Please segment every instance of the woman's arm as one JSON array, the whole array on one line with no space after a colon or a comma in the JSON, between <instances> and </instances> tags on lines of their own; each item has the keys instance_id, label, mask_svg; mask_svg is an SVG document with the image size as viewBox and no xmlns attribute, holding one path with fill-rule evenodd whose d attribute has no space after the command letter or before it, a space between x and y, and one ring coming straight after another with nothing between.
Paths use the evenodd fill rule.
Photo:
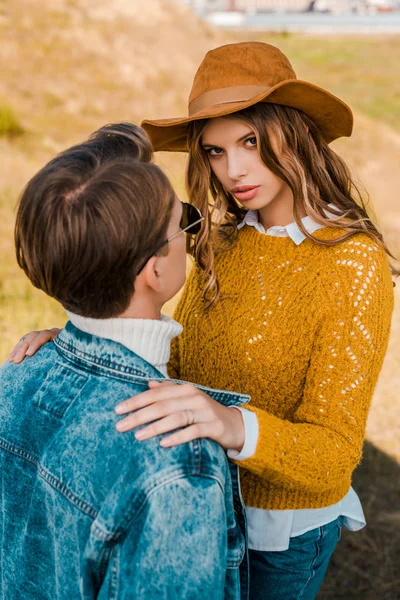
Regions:
<instances>
[{"instance_id":1,"label":"woman's arm","mask_svg":"<svg viewBox=\"0 0 400 600\"><path fill-rule=\"evenodd\" d=\"M53 328L48 330L34 331L24 335L19 341L9 355L8 359L10 362L19 363L27 356L31 356L37 352L40 348L42 346L48 342L53 341L60 331L58 328Z\"/></svg>"}]
</instances>

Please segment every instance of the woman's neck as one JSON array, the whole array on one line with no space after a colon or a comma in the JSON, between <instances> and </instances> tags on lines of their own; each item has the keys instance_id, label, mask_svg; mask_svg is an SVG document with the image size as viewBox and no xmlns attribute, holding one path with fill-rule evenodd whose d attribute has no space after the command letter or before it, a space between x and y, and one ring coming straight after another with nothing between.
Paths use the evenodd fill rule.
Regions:
<instances>
[{"instance_id":1,"label":"woman's neck","mask_svg":"<svg viewBox=\"0 0 400 600\"><path fill-rule=\"evenodd\" d=\"M278 226L283 227L295 221L294 214L294 201L293 194L289 187L283 189L281 193L276 196L272 201L262 208L258 210L260 222L266 230L272 227ZM302 209L300 212L300 218L306 217L306 212Z\"/></svg>"}]
</instances>

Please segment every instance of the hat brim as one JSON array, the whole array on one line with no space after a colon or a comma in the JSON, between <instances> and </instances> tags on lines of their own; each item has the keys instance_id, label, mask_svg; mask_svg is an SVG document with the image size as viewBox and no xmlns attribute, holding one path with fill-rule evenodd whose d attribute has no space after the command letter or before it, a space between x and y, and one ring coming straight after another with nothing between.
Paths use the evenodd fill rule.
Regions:
<instances>
[{"instance_id":1,"label":"hat brim","mask_svg":"<svg viewBox=\"0 0 400 600\"><path fill-rule=\"evenodd\" d=\"M312 119L321 132L325 140L329 143L338 138L343 136L347 137L351 135L353 126L353 116L350 107L338 98L325 90L308 82L295 79L282 82L252 97L248 100L218 104L204 109L189 117L153 120L144 120L141 124L149 136L155 151L188 152L187 142L188 126L192 121L221 117L234 113L261 102L274 103L299 109Z\"/></svg>"}]
</instances>

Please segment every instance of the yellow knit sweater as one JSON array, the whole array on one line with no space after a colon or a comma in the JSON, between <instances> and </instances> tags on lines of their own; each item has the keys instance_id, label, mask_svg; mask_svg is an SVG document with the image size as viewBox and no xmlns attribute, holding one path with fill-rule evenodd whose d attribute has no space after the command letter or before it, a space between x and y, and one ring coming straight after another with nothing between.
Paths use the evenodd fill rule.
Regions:
<instances>
[{"instance_id":1,"label":"yellow knit sweater","mask_svg":"<svg viewBox=\"0 0 400 600\"><path fill-rule=\"evenodd\" d=\"M339 501L349 490L353 470L360 460L368 409L387 347L393 304L393 286L388 262L383 250L366 234L358 234L334 247L322 246L308 239L298 246L288 237L261 235L252 226L240 230L237 246L217 256L216 267L223 298L207 312L203 307L199 268L193 268L174 317L184 326L183 334L174 340L169 371L170 376L210 386L250 394L251 401L247 408L258 415L259 437L255 456L240 462L242 490L245 503L249 506L270 509L295 509L324 507ZM313 234L321 239L334 239L345 232L326 228Z\"/></svg>"}]
</instances>

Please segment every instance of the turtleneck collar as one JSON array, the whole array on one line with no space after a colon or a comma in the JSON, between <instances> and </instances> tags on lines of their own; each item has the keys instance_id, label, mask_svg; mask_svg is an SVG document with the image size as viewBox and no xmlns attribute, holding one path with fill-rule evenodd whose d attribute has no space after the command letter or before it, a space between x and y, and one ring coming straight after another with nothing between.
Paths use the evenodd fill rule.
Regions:
<instances>
[{"instance_id":1,"label":"turtleneck collar","mask_svg":"<svg viewBox=\"0 0 400 600\"><path fill-rule=\"evenodd\" d=\"M126 318L94 319L80 316L67 311L68 318L75 327L89 334L112 340L125 346L151 364L166 376L167 374L167 366L170 356L170 346L171 340L182 332L182 326L170 317L161 314L161 320Z\"/></svg>"}]
</instances>

